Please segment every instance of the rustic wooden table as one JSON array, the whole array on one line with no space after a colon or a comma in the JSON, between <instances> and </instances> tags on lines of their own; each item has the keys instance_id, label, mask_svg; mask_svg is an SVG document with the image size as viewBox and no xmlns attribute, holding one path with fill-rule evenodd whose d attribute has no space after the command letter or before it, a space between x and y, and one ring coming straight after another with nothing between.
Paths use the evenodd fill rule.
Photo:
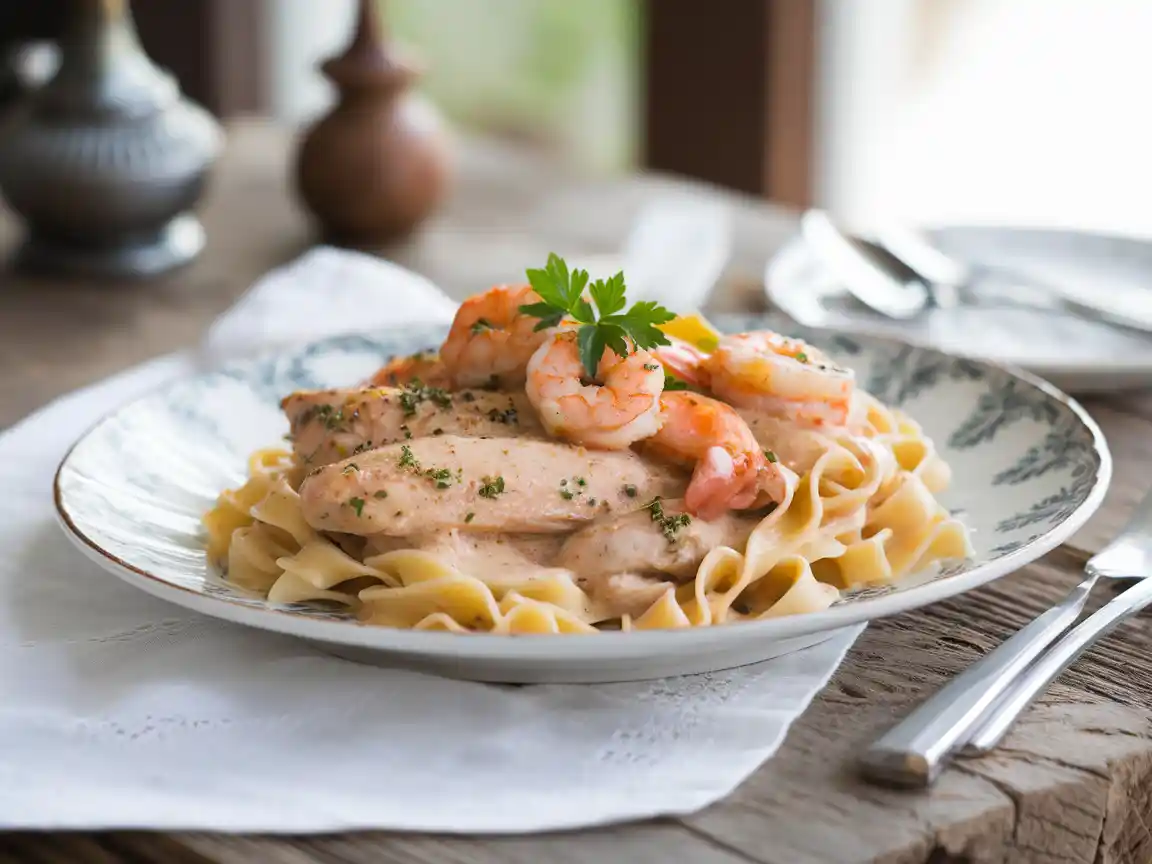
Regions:
<instances>
[{"instance_id":1,"label":"rustic wooden table","mask_svg":"<svg viewBox=\"0 0 1152 864\"><path fill-rule=\"evenodd\" d=\"M869 626L831 683L793 728L781 750L729 798L695 816L562 835L474 839L376 833L287 839L203 834L0 834L0 862L317 862L481 862L674 861L782 864L813 862L1079 862L1149 864L1152 854L1152 618L1132 621L1098 646L1058 682L992 756L955 764L929 793L896 791L869 786L854 776L853 757L870 738L944 681L1061 596L1078 580L1083 561L1110 537L1152 481L1152 396L1135 394L1086 400L1117 457L1114 484L1099 514L1069 542L1039 562L982 590ZM57 396L144 359L194 342L206 324L262 272L297 255L311 243L308 227L285 186L289 136L262 124L236 125L204 212L210 240L205 256L189 269L158 282L135 285L61 284L0 273L0 428ZM712 196L722 193L663 178L583 179L550 163L475 144L463 151L456 193L439 218L417 236L384 254L429 275L456 296L511 277L552 249L570 255L613 251L639 206L665 190ZM737 212L737 251L713 309L749 309L763 304L757 282L763 262L794 228L794 216L760 202L725 195ZM9 251L18 238L15 221L0 215L0 251Z\"/></svg>"}]
</instances>

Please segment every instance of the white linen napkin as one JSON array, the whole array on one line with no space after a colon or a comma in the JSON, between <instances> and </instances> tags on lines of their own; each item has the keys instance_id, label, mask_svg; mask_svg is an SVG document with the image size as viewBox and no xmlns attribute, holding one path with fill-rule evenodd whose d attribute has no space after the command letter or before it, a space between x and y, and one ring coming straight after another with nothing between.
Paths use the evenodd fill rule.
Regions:
<instances>
[{"instance_id":1,"label":"white linen napkin","mask_svg":"<svg viewBox=\"0 0 1152 864\"><path fill-rule=\"evenodd\" d=\"M51 491L52 473L74 439L106 412L203 362L266 344L349 329L445 319L453 304L425 280L385 263L324 248L267 277L211 329L201 352L163 357L57 401L0 436L0 742L0 829L188 829L284 833L376 829L452 832L534 832L693 812L727 795L778 748L789 726L826 682L863 627L848 628L819 646L740 670L644 683L517 687L482 685L351 663L322 654L304 642L219 621L162 602L121 583L75 551L55 523Z\"/></svg>"}]
</instances>

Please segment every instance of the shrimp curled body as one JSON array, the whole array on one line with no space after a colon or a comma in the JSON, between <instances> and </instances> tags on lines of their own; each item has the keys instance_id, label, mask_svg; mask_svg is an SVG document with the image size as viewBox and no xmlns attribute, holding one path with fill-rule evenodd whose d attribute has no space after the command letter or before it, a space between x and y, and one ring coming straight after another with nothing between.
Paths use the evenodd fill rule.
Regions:
<instances>
[{"instance_id":1,"label":"shrimp curled body","mask_svg":"<svg viewBox=\"0 0 1152 864\"><path fill-rule=\"evenodd\" d=\"M739 408L758 411L812 427L843 426L849 422L855 388L854 372L838 366L820 351L800 340L784 337L769 330L724 336L706 362L710 375L711 390L719 398Z\"/></svg>"},{"instance_id":2,"label":"shrimp curled body","mask_svg":"<svg viewBox=\"0 0 1152 864\"><path fill-rule=\"evenodd\" d=\"M549 434L580 444L601 449L626 449L633 443L659 432L661 422L660 397L664 382L663 367L646 351L636 351L622 358L607 348L599 365L596 382L586 383L575 331L570 329L551 333L528 361L526 393Z\"/></svg>"},{"instance_id":3,"label":"shrimp curled body","mask_svg":"<svg viewBox=\"0 0 1152 864\"><path fill-rule=\"evenodd\" d=\"M499 285L464 301L458 309L448 335L438 353L456 389L494 384L505 389L524 384L528 360L547 337L547 333L534 330L540 319L520 313L520 306L540 302L541 298L529 285Z\"/></svg>"},{"instance_id":4,"label":"shrimp curled body","mask_svg":"<svg viewBox=\"0 0 1152 864\"><path fill-rule=\"evenodd\" d=\"M747 424L733 408L717 400L694 393L676 391L663 394L661 399L663 424L659 432L642 445L653 456L680 464L695 466L685 497L685 506L691 514L707 521L718 518L729 510L749 508L785 499L786 480L779 464L770 462Z\"/></svg>"},{"instance_id":5,"label":"shrimp curled body","mask_svg":"<svg viewBox=\"0 0 1152 864\"><path fill-rule=\"evenodd\" d=\"M451 379L443 363L434 352L421 352L411 355L404 355L393 357L370 378L366 386L377 387L399 387L418 382L431 387L448 387L451 383Z\"/></svg>"}]
</instances>

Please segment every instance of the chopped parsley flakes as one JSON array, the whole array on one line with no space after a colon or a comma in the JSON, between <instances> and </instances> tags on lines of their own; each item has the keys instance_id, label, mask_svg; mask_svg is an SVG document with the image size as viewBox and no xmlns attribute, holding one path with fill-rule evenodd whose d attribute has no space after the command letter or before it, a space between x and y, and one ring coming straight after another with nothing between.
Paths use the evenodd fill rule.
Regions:
<instances>
[{"instance_id":1,"label":"chopped parsley flakes","mask_svg":"<svg viewBox=\"0 0 1152 864\"><path fill-rule=\"evenodd\" d=\"M518 425L518 412L514 404L510 402L509 407L502 411L495 408L491 409L486 415L491 421L508 425Z\"/></svg>"},{"instance_id":2,"label":"chopped parsley flakes","mask_svg":"<svg viewBox=\"0 0 1152 864\"><path fill-rule=\"evenodd\" d=\"M445 489L451 486L454 481L452 473L448 468L429 468L423 472L423 476L433 481L437 489ZM458 471L455 479L459 481L460 472Z\"/></svg>"},{"instance_id":3,"label":"chopped parsley flakes","mask_svg":"<svg viewBox=\"0 0 1152 864\"><path fill-rule=\"evenodd\" d=\"M365 501L363 498L357 497L351 497L347 502L353 509L358 517L361 517Z\"/></svg>"},{"instance_id":4,"label":"chopped parsley flakes","mask_svg":"<svg viewBox=\"0 0 1152 864\"><path fill-rule=\"evenodd\" d=\"M341 473L345 475L349 475L354 473L359 470L359 466L355 463L350 463L343 468Z\"/></svg>"},{"instance_id":5,"label":"chopped parsley flakes","mask_svg":"<svg viewBox=\"0 0 1152 864\"><path fill-rule=\"evenodd\" d=\"M777 455L770 449L765 449L764 452L765 457L769 463L777 463L778 459Z\"/></svg>"},{"instance_id":6,"label":"chopped parsley flakes","mask_svg":"<svg viewBox=\"0 0 1152 864\"><path fill-rule=\"evenodd\" d=\"M418 379L413 379L399 396L399 401L407 417L415 415L420 404L428 401L441 408L449 408L452 404L452 398L448 391L440 388L426 386Z\"/></svg>"},{"instance_id":7,"label":"chopped parsley flakes","mask_svg":"<svg viewBox=\"0 0 1152 864\"><path fill-rule=\"evenodd\" d=\"M584 494L587 481L582 477L574 477L570 479L575 488L569 485L569 479L561 479L559 493L564 500L572 500L577 497Z\"/></svg>"},{"instance_id":8,"label":"chopped parsley flakes","mask_svg":"<svg viewBox=\"0 0 1152 864\"><path fill-rule=\"evenodd\" d=\"M652 521L657 523L666 540L671 544L677 541L676 533L682 528L688 526L691 522L691 517L687 514L680 514L676 516L669 516L664 513L661 498L657 497L643 508L649 510Z\"/></svg>"},{"instance_id":9,"label":"chopped parsley flakes","mask_svg":"<svg viewBox=\"0 0 1152 864\"><path fill-rule=\"evenodd\" d=\"M343 410L329 404L312 405L300 415L298 422L302 425L310 422L314 419L319 419L328 430L338 430L344 422Z\"/></svg>"},{"instance_id":10,"label":"chopped parsley flakes","mask_svg":"<svg viewBox=\"0 0 1152 864\"><path fill-rule=\"evenodd\" d=\"M494 478L488 477L482 478L483 484L478 491L479 496L486 498L494 499L505 491L505 482L503 476L498 476Z\"/></svg>"},{"instance_id":11,"label":"chopped parsley flakes","mask_svg":"<svg viewBox=\"0 0 1152 864\"><path fill-rule=\"evenodd\" d=\"M457 469L454 475L449 468L439 468L431 467L423 470L419 461L414 455L408 445L401 445L401 456L397 463L398 467L409 470L432 481L438 489L445 489L450 487L453 482L460 482L462 475L462 469Z\"/></svg>"}]
</instances>

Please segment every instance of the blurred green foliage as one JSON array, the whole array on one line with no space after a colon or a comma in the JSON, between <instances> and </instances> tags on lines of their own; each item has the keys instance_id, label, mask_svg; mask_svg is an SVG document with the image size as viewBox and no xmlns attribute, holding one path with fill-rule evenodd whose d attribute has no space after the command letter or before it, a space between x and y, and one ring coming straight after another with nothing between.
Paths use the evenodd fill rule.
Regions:
<instances>
[{"instance_id":1,"label":"blurred green foliage","mask_svg":"<svg viewBox=\"0 0 1152 864\"><path fill-rule=\"evenodd\" d=\"M514 138L549 148L592 167L618 170L634 164L638 130L639 39L638 0L385 0L385 17L394 37L427 66L422 88L460 128Z\"/></svg>"}]
</instances>

